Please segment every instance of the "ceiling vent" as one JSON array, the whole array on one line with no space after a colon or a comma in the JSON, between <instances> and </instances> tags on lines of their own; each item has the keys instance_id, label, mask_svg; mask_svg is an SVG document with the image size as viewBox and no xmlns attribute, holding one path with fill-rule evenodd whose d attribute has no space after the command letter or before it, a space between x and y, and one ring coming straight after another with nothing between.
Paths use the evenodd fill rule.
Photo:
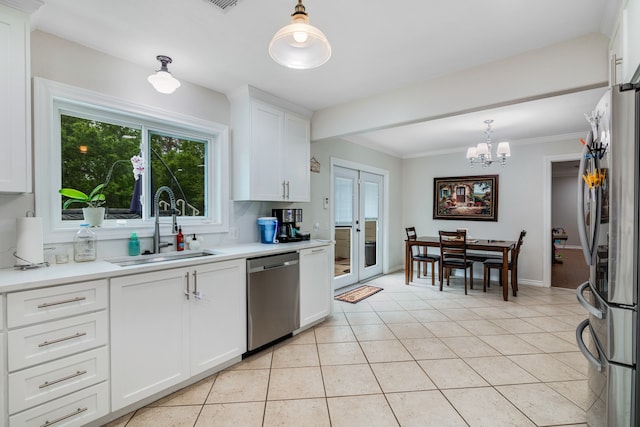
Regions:
<instances>
[{"instance_id":1,"label":"ceiling vent","mask_svg":"<svg viewBox=\"0 0 640 427\"><path fill-rule=\"evenodd\" d=\"M239 0L204 0L211 4L216 6L223 10L225 12L227 11L236 5Z\"/></svg>"}]
</instances>

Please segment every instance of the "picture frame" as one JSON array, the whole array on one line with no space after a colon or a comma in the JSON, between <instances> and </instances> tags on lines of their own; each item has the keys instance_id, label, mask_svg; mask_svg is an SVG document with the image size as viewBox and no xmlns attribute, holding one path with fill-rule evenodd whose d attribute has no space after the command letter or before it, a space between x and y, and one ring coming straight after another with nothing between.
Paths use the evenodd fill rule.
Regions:
<instances>
[{"instance_id":1,"label":"picture frame","mask_svg":"<svg viewBox=\"0 0 640 427\"><path fill-rule=\"evenodd\" d=\"M498 222L498 175L480 175L476 176L448 177L434 178L433 205L433 219L453 220L488 221Z\"/></svg>"}]
</instances>

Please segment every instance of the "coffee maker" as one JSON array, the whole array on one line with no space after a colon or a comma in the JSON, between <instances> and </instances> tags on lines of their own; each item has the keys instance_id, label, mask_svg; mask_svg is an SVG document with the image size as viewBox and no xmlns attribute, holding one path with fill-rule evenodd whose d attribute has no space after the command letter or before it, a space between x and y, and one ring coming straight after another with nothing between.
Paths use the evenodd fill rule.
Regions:
<instances>
[{"instance_id":1,"label":"coffee maker","mask_svg":"<svg viewBox=\"0 0 640 427\"><path fill-rule=\"evenodd\" d=\"M277 238L280 243L295 242L309 239L309 235L304 233L300 233L297 223L302 221L303 214L301 209L272 209L272 216L277 218L279 226L278 234Z\"/></svg>"}]
</instances>

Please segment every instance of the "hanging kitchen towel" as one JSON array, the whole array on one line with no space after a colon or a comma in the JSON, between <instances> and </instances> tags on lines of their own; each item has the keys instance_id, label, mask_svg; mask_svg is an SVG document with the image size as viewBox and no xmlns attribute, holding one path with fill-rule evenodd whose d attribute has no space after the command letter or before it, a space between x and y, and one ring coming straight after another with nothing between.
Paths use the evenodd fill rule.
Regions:
<instances>
[{"instance_id":1,"label":"hanging kitchen towel","mask_svg":"<svg viewBox=\"0 0 640 427\"><path fill-rule=\"evenodd\" d=\"M42 218L38 217L22 217L16 219L16 233L17 238L16 245L16 265L20 266L36 264L40 264L44 262L43 238L43 227Z\"/></svg>"}]
</instances>

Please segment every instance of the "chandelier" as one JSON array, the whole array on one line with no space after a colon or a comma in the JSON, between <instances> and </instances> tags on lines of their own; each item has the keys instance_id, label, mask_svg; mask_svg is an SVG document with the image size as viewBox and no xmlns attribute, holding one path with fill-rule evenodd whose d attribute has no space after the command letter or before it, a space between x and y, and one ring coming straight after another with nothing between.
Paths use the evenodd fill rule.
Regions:
<instances>
[{"instance_id":1,"label":"chandelier","mask_svg":"<svg viewBox=\"0 0 640 427\"><path fill-rule=\"evenodd\" d=\"M469 161L472 168L475 164L480 164L484 167L487 167L499 159L501 165L505 165L507 160L510 156L510 148L508 142L500 142L497 147L496 154L496 160L493 160L491 152L492 150L491 134L493 131L491 126L494 120L489 119L484 121L487 127L484 132L487 136L486 142L479 143L474 147L468 147L466 157Z\"/></svg>"}]
</instances>

